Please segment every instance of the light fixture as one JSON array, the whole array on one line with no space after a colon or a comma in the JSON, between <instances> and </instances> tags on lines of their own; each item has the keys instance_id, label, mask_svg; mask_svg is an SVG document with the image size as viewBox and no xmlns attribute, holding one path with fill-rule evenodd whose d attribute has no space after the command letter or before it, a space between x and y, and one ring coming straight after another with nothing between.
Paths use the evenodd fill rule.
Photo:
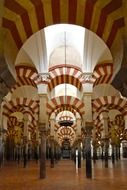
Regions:
<instances>
[{"instance_id":1,"label":"light fixture","mask_svg":"<svg viewBox=\"0 0 127 190\"><path fill-rule=\"evenodd\" d=\"M63 116L60 117L58 123L60 126L66 126L67 127L67 126L72 126L73 125L73 120L72 120L72 117L66 114L69 112L65 111L66 112L65 115L63 114ZM64 112L63 112L64 113Z\"/></svg>"}]
</instances>

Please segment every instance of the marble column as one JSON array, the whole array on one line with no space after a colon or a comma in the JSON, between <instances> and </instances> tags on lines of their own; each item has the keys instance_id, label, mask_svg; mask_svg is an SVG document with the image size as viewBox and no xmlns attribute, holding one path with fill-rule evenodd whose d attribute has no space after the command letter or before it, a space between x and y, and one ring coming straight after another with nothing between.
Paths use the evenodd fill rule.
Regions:
<instances>
[{"instance_id":1,"label":"marble column","mask_svg":"<svg viewBox=\"0 0 127 190\"><path fill-rule=\"evenodd\" d=\"M81 168L81 137L79 137L78 142L78 168Z\"/></svg>"},{"instance_id":2,"label":"marble column","mask_svg":"<svg viewBox=\"0 0 127 190\"><path fill-rule=\"evenodd\" d=\"M3 161L3 149L2 136L2 131L1 131L0 132L0 167L2 167ZM1 128L0 129L1 130Z\"/></svg>"},{"instance_id":3,"label":"marble column","mask_svg":"<svg viewBox=\"0 0 127 190\"><path fill-rule=\"evenodd\" d=\"M125 127L126 130L127 128L127 115L124 115Z\"/></svg>"},{"instance_id":4,"label":"marble column","mask_svg":"<svg viewBox=\"0 0 127 190\"><path fill-rule=\"evenodd\" d=\"M2 118L3 104L4 103L1 103L0 112L0 167L2 167L3 161L3 128L2 125L3 127Z\"/></svg>"},{"instance_id":5,"label":"marble column","mask_svg":"<svg viewBox=\"0 0 127 190\"><path fill-rule=\"evenodd\" d=\"M41 123L40 122L39 127L41 138L40 153L40 179L42 179L46 178L46 127L45 123Z\"/></svg>"},{"instance_id":6,"label":"marble column","mask_svg":"<svg viewBox=\"0 0 127 190\"><path fill-rule=\"evenodd\" d=\"M51 150L50 148L51 161L51 168L54 168L54 137L52 135L50 138L50 146Z\"/></svg>"},{"instance_id":7,"label":"marble column","mask_svg":"<svg viewBox=\"0 0 127 190\"><path fill-rule=\"evenodd\" d=\"M97 148L96 141L94 141L92 142L93 146L93 162L96 163L97 157Z\"/></svg>"},{"instance_id":8,"label":"marble column","mask_svg":"<svg viewBox=\"0 0 127 190\"><path fill-rule=\"evenodd\" d=\"M55 143L55 163L59 162L58 161L58 145L56 141Z\"/></svg>"},{"instance_id":9,"label":"marble column","mask_svg":"<svg viewBox=\"0 0 127 190\"><path fill-rule=\"evenodd\" d=\"M105 167L108 168L108 155L109 157L108 153L109 143L109 139L107 138L105 138Z\"/></svg>"},{"instance_id":10,"label":"marble column","mask_svg":"<svg viewBox=\"0 0 127 190\"><path fill-rule=\"evenodd\" d=\"M80 118L76 118L77 130L76 132L78 144L77 143L78 153L78 168L81 168L81 119Z\"/></svg>"},{"instance_id":11,"label":"marble column","mask_svg":"<svg viewBox=\"0 0 127 190\"><path fill-rule=\"evenodd\" d=\"M115 145L116 144L112 143L112 162L114 165L115 161Z\"/></svg>"},{"instance_id":12,"label":"marble column","mask_svg":"<svg viewBox=\"0 0 127 190\"><path fill-rule=\"evenodd\" d=\"M46 159L49 160L50 156L50 144L49 139L47 139L46 144Z\"/></svg>"},{"instance_id":13,"label":"marble column","mask_svg":"<svg viewBox=\"0 0 127 190\"><path fill-rule=\"evenodd\" d=\"M108 133L109 135L108 128L108 110L107 112L106 110L102 112L100 116L100 118L103 122L103 132L102 136L104 143L105 155L104 159L105 157L105 167L108 168L108 155L109 157L108 152L109 146L109 142Z\"/></svg>"},{"instance_id":14,"label":"marble column","mask_svg":"<svg viewBox=\"0 0 127 190\"><path fill-rule=\"evenodd\" d=\"M47 84L45 84L41 83L43 84L39 85L38 89L39 95L40 104L39 109L39 130L41 135L40 150L40 179L44 179L46 176L46 137L47 131L46 133L47 126L46 128L48 121L48 115L46 109L46 105L48 101L47 90ZM43 83L43 77L45 76L41 76L42 77L42 81Z\"/></svg>"},{"instance_id":15,"label":"marble column","mask_svg":"<svg viewBox=\"0 0 127 190\"><path fill-rule=\"evenodd\" d=\"M40 145L39 140L39 129L37 127L36 132L36 163L38 163L39 159L39 153L40 155L39 147L39 143Z\"/></svg>"},{"instance_id":16,"label":"marble column","mask_svg":"<svg viewBox=\"0 0 127 190\"><path fill-rule=\"evenodd\" d=\"M97 157L97 147L96 134L96 129L94 125L92 133L92 141L93 149L93 153L92 158L93 156L93 162L96 163Z\"/></svg>"},{"instance_id":17,"label":"marble column","mask_svg":"<svg viewBox=\"0 0 127 190\"><path fill-rule=\"evenodd\" d=\"M24 169L27 165L28 157L28 114L24 114L24 119L23 117L24 125L24 129L23 144L23 163Z\"/></svg>"},{"instance_id":18,"label":"marble column","mask_svg":"<svg viewBox=\"0 0 127 190\"><path fill-rule=\"evenodd\" d=\"M102 140L101 142L101 156L102 162L104 159L104 144Z\"/></svg>"},{"instance_id":19,"label":"marble column","mask_svg":"<svg viewBox=\"0 0 127 190\"><path fill-rule=\"evenodd\" d=\"M88 178L92 178L92 168L91 153L91 138L93 126L93 123L91 122L87 122L85 128L86 132L85 143L85 148L86 162L86 177Z\"/></svg>"},{"instance_id":20,"label":"marble column","mask_svg":"<svg viewBox=\"0 0 127 190\"><path fill-rule=\"evenodd\" d=\"M55 114L54 112L50 118L50 149L51 163L51 168L54 168L54 149L55 143L54 145L55 141L54 143L55 132L54 128L55 124Z\"/></svg>"},{"instance_id":21,"label":"marble column","mask_svg":"<svg viewBox=\"0 0 127 190\"><path fill-rule=\"evenodd\" d=\"M114 147L116 147L115 151L116 157L117 162L119 158L119 145L115 144L117 145Z\"/></svg>"}]
</instances>

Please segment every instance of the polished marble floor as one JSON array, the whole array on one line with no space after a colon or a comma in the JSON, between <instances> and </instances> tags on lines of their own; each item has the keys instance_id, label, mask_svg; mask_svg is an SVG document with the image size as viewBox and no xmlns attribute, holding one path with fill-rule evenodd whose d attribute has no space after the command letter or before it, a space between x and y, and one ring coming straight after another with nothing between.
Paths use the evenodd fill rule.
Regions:
<instances>
[{"instance_id":1,"label":"polished marble floor","mask_svg":"<svg viewBox=\"0 0 127 190\"><path fill-rule=\"evenodd\" d=\"M127 160L123 160L116 162L114 166L112 164L110 160L109 167L110 168L104 168L104 163L100 160L97 161L96 164L92 164L92 167L93 175L92 179L87 179L85 175L85 161L82 161L82 168L78 170L77 170L73 161L69 160L61 160L56 164L54 168L50 168L50 164L47 160L46 169L47 169L46 174L47 175L45 179L39 179L39 164L37 164L33 161L30 161L26 168L23 168L22 163L18 164L13 162L7 163L6 162L2 168L0 168L0 190L108 190L127 190Z\"/></svg>"}]
</instances>

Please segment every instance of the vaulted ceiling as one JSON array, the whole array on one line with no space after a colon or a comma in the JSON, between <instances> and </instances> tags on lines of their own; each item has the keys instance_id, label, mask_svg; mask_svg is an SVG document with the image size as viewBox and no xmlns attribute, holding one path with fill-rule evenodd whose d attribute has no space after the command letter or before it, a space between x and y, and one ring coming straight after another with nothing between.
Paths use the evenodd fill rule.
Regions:
<instances>
[{"instance_id":1,"label":"vaulted ceiling","mask_svg":"<svg viewBox=\"0 0 127 190\"><path fill-rule=\"evenodd\" d=\"M1 60L4 56L5 63L8 67L10 72L14 77L14 63L16 59L17 55L19 51L22 46L30 36L40 30L47 26L60 23L64 23L73 24L77 25L82 26L92 31L100 37L105 43L109 48L112 54L115 74L119 71L119 72L115 79L115 75L112 84L121 91L123 89L123 85L122 76L120 68L124 67L126 71L126 49L127 29L127 0L26 0L2 0L0 3L0 10L1 14L0 25L1 25L0 32L0 50ZM127 78L125 77L124 88L126 88L126 84ZM125 71L124 77L127 75ZM117 86L118 80L120 84ZM124 94L127 96L127 93Z\"/></svg>"},{"instance_id":2,"label":"vaulted ceiling","mask_svg":"<svg viewBox=\"0 0 127 190\"><path fill-rule=\"evenodd\" d=\"M110 48L120 29L126 27L126 9L127 5L126 1L120 0L84 0L79 0L81 1L75 0L60 0L62 1L56 0L27 0L29 1L21 0L5 0L3 4L2 27L10 32L13 38L18 49L20 49L23 44L32 34L45 27L53 24L64 23L74 24L82 26L94 32L103 39L108 46Z\"/></svg>"}]
</instances>

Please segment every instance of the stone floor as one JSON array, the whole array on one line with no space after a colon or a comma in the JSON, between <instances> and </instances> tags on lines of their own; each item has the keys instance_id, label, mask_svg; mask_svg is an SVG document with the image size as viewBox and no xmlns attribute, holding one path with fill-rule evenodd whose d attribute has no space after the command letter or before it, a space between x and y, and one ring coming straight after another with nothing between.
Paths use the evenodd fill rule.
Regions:
<instances>
[{"instance_id":1,"label":"stone floor","mask_svg":"<svg viewBox=\"0 0 127 190\"><path fill-rule=\"evenodd\" d=\"M108 190L127 190L127 160L118 161L113 168L113 166L112 165L110 161L109 168L105 168L103 163L101 161L97 161L97 163L93 165L93 178L88 180L85 176L85 161L82 161L82 168L78 170L76 169L73 161L69 160L62 160L54 166L56 167L54 168L50 168L50 165L48 161L47 164L47 175L46 179L39 179L39 165L32 161L28 164L27 168L23 168L22 164L19 165L15 163L5 163L3 167L1 168L0 169L0 190Z\"/></svg>"}]
</instances>

